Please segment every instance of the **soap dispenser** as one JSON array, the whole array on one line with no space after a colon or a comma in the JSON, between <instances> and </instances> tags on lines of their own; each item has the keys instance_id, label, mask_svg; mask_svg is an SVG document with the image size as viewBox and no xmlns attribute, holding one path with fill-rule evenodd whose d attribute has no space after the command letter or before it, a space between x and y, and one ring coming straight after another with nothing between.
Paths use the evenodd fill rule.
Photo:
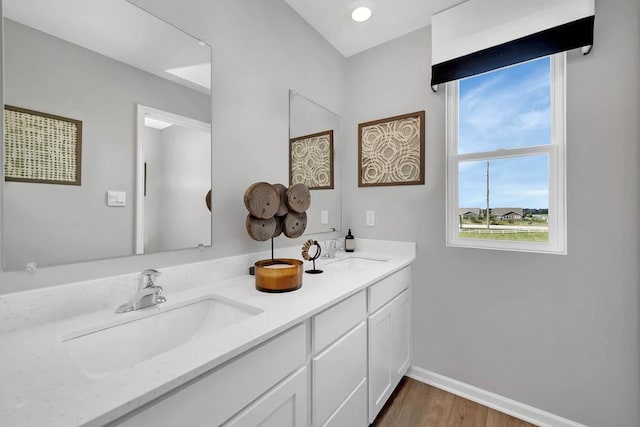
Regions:
<instances>
[{"instance_id":1,"label":"soap dispenser","mask_svg":"<svg viewBox=\"0 0 640 427\"><path fill-rule=\"evenodd\" d=\"M348 233L345 237L345 252L354 252L355 248L355 239L353 235L352 236L351 228L350 230L349 228Z\"/></svg>"}]
</instances>

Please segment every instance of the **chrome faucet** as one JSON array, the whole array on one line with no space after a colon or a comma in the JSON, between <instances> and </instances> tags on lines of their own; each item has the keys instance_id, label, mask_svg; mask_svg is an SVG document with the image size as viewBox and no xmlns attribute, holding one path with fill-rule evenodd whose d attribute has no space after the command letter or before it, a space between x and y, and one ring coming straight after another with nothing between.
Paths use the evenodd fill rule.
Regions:
<instances>
[{"instance_id":1,"label":"chrome faucet","mask_svg":"<svg viewBox=\"0 0 640 427\"><path fill-rule=\"evenodd\" d=\"M122 313L145 308L157 305L166 301L166 298L160 295L163 291L162 287L154 285L154 279L162 274L154 269L149 269L142 272L139 281L139 286L137 291L133 298L128 302L120 306L116 309L116 313Z\"/></svg>"}]
</instances>

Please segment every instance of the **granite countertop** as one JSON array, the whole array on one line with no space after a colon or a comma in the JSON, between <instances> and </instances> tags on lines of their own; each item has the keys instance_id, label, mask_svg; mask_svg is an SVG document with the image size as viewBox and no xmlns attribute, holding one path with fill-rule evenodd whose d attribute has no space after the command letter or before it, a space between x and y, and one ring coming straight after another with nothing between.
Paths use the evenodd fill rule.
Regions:
<instances>
[{"instance_id":1,"label":"granite countertop","mask_svg":"<svg viewBox=\"0 0 640 427\"><path fill-rule=\"evenodd\" d=\"M386 276L405 267L413 262L415 255L376 251L372 252L358 252L352 255L386 260L370 267L350 270L328 265L322 266L337 260L323 260L317 264L325 273L316 275L304 274L302 288L294 292L277 294L261 293L254 289L254 277L245 275L172 293L166 292L167 302L158 306L134 312L114 314L115 307L28 327L0 335L0 382L0 425L17 426L56 426L103 425L139 407L318 313L345 298L362 290ZM95 325L102 325L117 321L133 320L155 310L166 310L177 305L210 295L258 308L260 313L231 326L192 339L177 347L120 371L102 375L88 374L78 366L62 345L63 339ZM114 353L128 351L124 342L122 347L112 349ZM339 254L344 258L350 254Z\"/></svg>"}]
</instances>

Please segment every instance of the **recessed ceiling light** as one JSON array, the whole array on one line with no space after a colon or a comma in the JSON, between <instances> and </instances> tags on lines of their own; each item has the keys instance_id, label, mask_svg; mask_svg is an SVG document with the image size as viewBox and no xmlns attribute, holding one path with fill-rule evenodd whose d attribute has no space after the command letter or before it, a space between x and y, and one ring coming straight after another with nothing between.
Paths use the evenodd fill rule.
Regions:
<instances>
[{"instance_id":1,"label":"recessed ceiling light","mask_svg":"<svg viewBox=\"0 0 640 427\"><path fill-rule=\"evenodd\" d=\"M358 22L364 22L368 20L371 16L372 12L370 8L362 6L363 7L358 7L353 10L351 14L353 21Z\"/></svg>"}]
</instances>

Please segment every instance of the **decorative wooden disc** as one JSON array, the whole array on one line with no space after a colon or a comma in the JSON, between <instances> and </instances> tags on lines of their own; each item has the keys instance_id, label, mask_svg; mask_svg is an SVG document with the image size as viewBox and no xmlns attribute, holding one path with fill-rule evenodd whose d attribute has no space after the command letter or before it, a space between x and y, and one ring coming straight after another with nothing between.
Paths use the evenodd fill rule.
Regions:
<instances>
[{"instance_id":1,"label":"decorative wooden disc","mask_svg":"<svg viewBox=\"0 0 640 427\"><path fill-rule=\"evenodd\" d=\"M276 227L276 218L263 219L257 218L249 214L246 219L246 228L249 235L253 239L259 241L265 241L271 238L274 234Z\"/></svg>"},{"instance_id":2,"label":"decorative wooden disc","mask_svg":"<svg viewBox=\"0 0 640 427\"><path fill-rule=\"evenodd\" d=\"M303 184L296 184L288 188L286 193L287 199L287 204L290 210L299 213L303 213L309 208L311 201L310 192L308 188Z\"/></svg>"},{"instance_id":3,"label":"decorative wooden disc","mask_svg":"<svg viewBox=\"0 0 640 427\"><path fill-rule=\"evenodd\" d=\"M273 186L265 182L253 183L245 192L244 197L244 203L250 214L257 218L266 219L272 218L279 208L280 203L277 191Z\"/></svg>"},{"instance_id":4,"label":"decorative wooden disc","mask_svg":"<svg viewBox=\"0 0 640 427\"><path fill-rule=\"evenodd\" d=\"M296 238L301 236L305 230L307 221L307 217L306 213L298 213L290 211L284 218L284 227L283 231L286 237L292 238Z\"/></svg>"},{"instance_id":5,"label":"decorative wooden disc","mask_svg":"<svg viewBox=\"0 0 640 427\"><path fill-rule=\"evenodd\" d=\"M205 197L205 202L208 209L211 213L211 204L212 190L210 189L207 193Z\"/></svg>"},{"instance_id":6,"label":"decorative wooden disc","mask_svg":"<svg viewBox=\"0 0 640 427\"><path fill-rule=\"evenodd\" d=\"M276 222L276 227L272 237L274 238L279 236L283 232L284 224L284 217L280 217L276 216L274 218Z\"/></svg>"},{"instance_id":7,"label":"decorative wooden disc","mask_svg":"<svg viewBox=\"0 0 640 427\"><path fill-rule=\"evenodd\" d=\"M273 186L276 190L280 198L280 203L279 208L275 214L275 216L282 217L288 213L288 208L286 202L286 194L287 188L282 184L273 184Z\"/></svg>"}]
</instances>

